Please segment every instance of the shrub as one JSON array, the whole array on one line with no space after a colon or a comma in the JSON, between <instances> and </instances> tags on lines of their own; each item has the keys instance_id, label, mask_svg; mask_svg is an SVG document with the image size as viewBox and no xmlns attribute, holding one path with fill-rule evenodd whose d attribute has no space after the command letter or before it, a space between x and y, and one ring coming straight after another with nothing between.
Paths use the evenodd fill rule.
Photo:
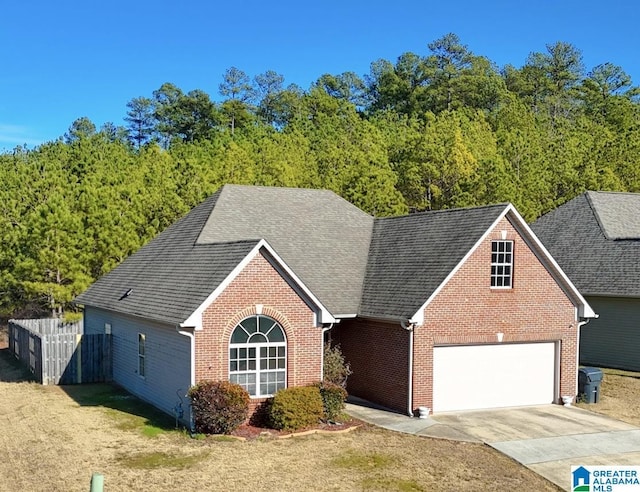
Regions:
<instances>
[{"instance_id":1,"label":"shrub","mask_svg":"<svg viewBox=\"0 0 640 492\"><path fill-rule=\"evenodd\" d=\"M323 380L327 381L345 388L348 376L352 374L350 364L346 362L339 345L332 346L328 343L326 343L324 349L324 357Z\"/></svg>"},{"instance_id":2,"label":"shrub","mask_svg":"<svg viewBox=\"0 0 640 492\"><path fill-rule=\"evenodd\" d=\"M212 434L227 434L238 428L247 418L250 398L246 390L239 385L226 381L203 381L189 390L188 395L191 400L191 404L194 417L195 431L199 433Z\"/></svg>"},{"instance_id":3,"label":"shrub","mask_svg":"<svg viewBox=\"0 0 640 492\"><path fill-rule=\"evenodd\" d=\"M275 395L269 408L269 420L272 427L276 429L289 430L295 430L317 424L324 414L323 407L323 402L318 386L306 386L304 387L295 387L279 390Z\"/></svg>"},{"instance_id":4,"label":"shrub","mask_svg":"<svg viewBox=\"0 0 640 492\"><path fill-rule=\"evenodd\" d=\"M341 386L328 381L316 383L316 385L319 389L323 403L325 418L332 421L337 420L345 408L345 401L348 395L345 389Z\"/></svg>"}]
</instances>

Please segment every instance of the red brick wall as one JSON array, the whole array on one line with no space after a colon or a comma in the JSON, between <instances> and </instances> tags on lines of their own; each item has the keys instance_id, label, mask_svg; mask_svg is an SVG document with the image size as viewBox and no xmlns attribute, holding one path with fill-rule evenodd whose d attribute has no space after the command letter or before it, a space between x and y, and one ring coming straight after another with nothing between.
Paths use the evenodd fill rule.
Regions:
<instances>
[{"instance_id":1,"label":"red brick wall","mask_svg":"<svg viewBox=\"0 0 640 492\"><path fill-rule=\"evenodd\" d=\"M196 381L208 379L217 380L225 380L229 378L228 358L229 354L229 342L232 331L242 319L256 314L256 304L263 304L262 313L278 321L284 329L287 342L287 387L310 384L321 379L322 335L322 328L314 326L314 315L310 308L262 255L258 254L238 275L212 304L203 312L203 329L196 332L195 340L196 362ZM253 408L260 401L253 401Z\"/></svg>"},{"instance_id":2,"label":"red brick wall","mask_svg":"<svg viewBox=\"0 0 640 492\"><path fill-rule=\"evenodd\" d=\"M438 294L425 310L425 324L415 328L414 352L414 407L423 406L433 408L432 391L433 345L481 343L497 343L497 333L504 333L503 343L518 341L561 341L560 395L576 395L577 349L577 335L575 307L510 223L505 217L496 227ZM506 239L514 241L513 289L490 289L491 240L502 240L501 231L507 231Z\"/></svg>"},{"instance_id":3,"label":"red brick wall","mask_svg":"<svg viewBox=\"0 0 640 492\"><path fill-rule=\"evenodd\" d=\"M346 382L349 394L375 402L395 410L405 413L408 407L408 357L409 337L408 332L399 325L367 320L357 319L355 320L344 320L335 326L329 333L333 344L339 343L346 360L350 363L353 373Z\"/></svg>"}]
</instances>

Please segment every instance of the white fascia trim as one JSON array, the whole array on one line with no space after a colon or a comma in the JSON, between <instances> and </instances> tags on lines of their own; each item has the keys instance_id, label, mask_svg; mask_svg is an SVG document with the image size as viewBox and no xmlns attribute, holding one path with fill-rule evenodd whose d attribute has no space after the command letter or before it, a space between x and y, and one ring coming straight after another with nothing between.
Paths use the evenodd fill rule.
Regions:
<instances>
[{"instance_id":1,"label":"white fascia trim","mask_svg":"<svg viewBox=\"0 0 640 492\"><path fill-rule=\"evenodd\" d=\"M266 241L262 238L254 247L238 264L232 271L218 286L184 322L180 323L180 327L192 327L198 330L202 330L202 315L208 306L221 294L249 263L252 260L259 254L260 250L264 248L286 273L299 287L309 299L318 309L318 323L328 323L335 322L334 317L329 312L293 272Z\"/></svg>"},{"instance_id":2,"label":"white fascia trim","mask_svg":"<svg viewBox=\"0 0 640 492\"><path fill-rule=\"evenodd\" d=\"M536 247L531 249L540 257L541 256L553 268L552 276L560 281L567 289L577 302L578 315L582 318L596 318L598 316L555 260L512 204L509 204L507 211L516 222L514 225L516 229L521 228L521 234L531 241Z\"/></svg>"},{"instance_id":3,"label":"white fascia trim","mask_svg":"<svg viewBox=\"0 0 640 492\"><path fill-rule=\"evenodd\" d=\"M534 254L544 256L546 261L552 266L555 271L553 277L560 277L561 282L563 283L578 302L578 310L581 317L586 318L591 318L596 317L595 313L573 284L559 266L512 204L508 204L503 211L450 273L412 317L409 321L421 326L424 322L424 311L427 307L468 259L485 240L503 218L510 215L516 223L516 229L520 229L535 246L532 250Z\"/></svg>"}]
</instances>

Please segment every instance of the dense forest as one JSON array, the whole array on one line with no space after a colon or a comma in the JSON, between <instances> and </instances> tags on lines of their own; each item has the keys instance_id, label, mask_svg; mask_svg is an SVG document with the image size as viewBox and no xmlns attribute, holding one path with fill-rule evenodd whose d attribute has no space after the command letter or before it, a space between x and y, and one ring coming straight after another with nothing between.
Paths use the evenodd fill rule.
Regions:
<instances>
[{"instance_id":1,"label":"dense forest","mask_svg":"<svg viewBox=\"0 0 640 492\"><path fill-rule=\"evenodd\" d=\"M587 70L578 48L563 42L550 43L543 52L532 52L521 67L498 67L490 60L471 51L452 33L428 44L426 54L404 53L394 62L379 59L371 64L370 73L360 76L352 72L322 75L307 89L285 84L283 75L271 71L251 77L235 67L224 72L216 100L201 89L186 91L168 82L149 95L132 98L123 110L124 128L108 123L99 129L85 116L73 122L65 136L32 149L22 147L0 154L0 316L59 314L73 309L71 299L224 183L323 188L330 189L373 215L382 216L425 210L470 206L509 201L530 221L586 190L640 191L640 92L621 67L606 62Z\"/></svg>"}]
</instances>

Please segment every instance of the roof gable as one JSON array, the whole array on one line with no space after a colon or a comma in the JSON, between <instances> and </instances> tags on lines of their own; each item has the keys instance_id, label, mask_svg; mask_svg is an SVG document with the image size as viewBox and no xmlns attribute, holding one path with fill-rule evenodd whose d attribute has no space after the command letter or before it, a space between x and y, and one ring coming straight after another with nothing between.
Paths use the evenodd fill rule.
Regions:
<instances>
[{"instance_id":1,"label":"roof gable","mask_svg":"<svg viewBox=\"0 0 640 492\"><path fill-rule=\"evenodd\" d=\"M423 303L445 280L506 208L504 204L484 207L423 212L400 217L384 218L376 220L369 257L360 314L371 317L407 319L413 317Z\"/></svg>"},{"instance_id":2,"label":"roof gable","mask_svg":"<svg viewBox=\"0 0 640 492\"><path fill-rule=\"evenodd\" d=\"M196 241L199 245L264 238L302 280L334 314L356 313L360 301L374 219L370 216L331 191L308 189L229 185L224 185L214 206Z\"/></svg>"}]
</instances>

